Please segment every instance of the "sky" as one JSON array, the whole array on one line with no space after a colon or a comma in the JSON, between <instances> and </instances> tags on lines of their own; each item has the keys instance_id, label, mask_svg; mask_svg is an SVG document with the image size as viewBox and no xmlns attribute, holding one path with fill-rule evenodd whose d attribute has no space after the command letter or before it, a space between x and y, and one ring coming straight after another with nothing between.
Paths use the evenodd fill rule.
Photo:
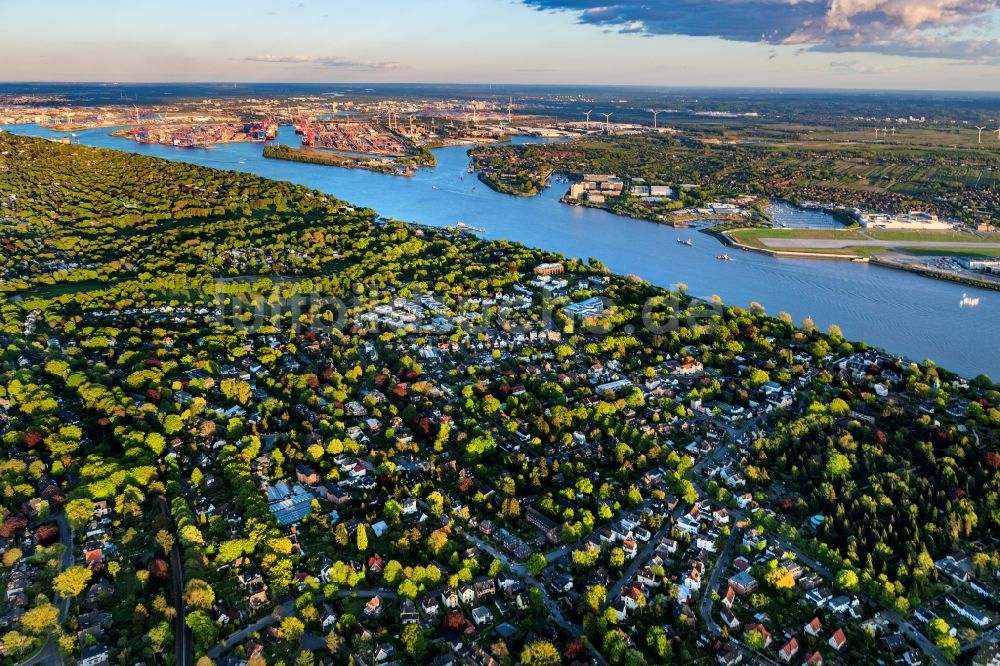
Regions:
<instances>
[{"instance_id":1,"label":"sky","mask_svg":"<svg viewBox=\"0 0 1000 666\"><path fill-rule=\"evenodd\" d=\"M1000 91L1000 0L497 0L146 0L142 2L45 0L0 0L0 13L5 27L0 45L0 81L215 82L413 82L607 84L671 86L729 86Z\"/></svg>"}]
</instances>

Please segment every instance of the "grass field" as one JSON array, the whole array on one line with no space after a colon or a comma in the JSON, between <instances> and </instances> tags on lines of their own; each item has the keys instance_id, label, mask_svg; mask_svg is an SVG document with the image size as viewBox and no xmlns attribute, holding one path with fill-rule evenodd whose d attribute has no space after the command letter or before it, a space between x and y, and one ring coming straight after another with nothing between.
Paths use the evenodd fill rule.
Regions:
<instances>
[{"instance_id":1,"label":"grass field","mask_svg":"<svg viewBox=\"0 0 1000 666\"><path fill-rule=\"evenodd\" d=\"M900 251L910 255L919 256L950 256L962 258L987 257L1000 257L1000 249L992 248L985 248L973 250L968 249L942 248L926 247L928 248L907 248Z\"/></svg>"}]
</instances>

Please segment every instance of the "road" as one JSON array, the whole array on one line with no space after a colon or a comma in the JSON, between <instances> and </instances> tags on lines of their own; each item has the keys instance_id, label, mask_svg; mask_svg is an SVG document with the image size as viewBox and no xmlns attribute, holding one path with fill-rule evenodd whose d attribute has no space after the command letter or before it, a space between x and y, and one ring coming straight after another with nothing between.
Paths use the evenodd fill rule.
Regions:
<instances>
[{"instance_id":1,"label":"road","mask_svg":"<svg viewBox=\"0 0 1000 666\"><path fill-rule=\"evenodd\" d=\"M900 631L912 642L920 648L926 658L937 666L945 666L950 663L933 643L916 627L894 610L887 608L859 592L858 597L867 603L880 609L883 616L900 627ZM807 555L787 541L770 533L767 535L786 550L795 553L799 560L831 581L835 579L834 573L817 561ZM728 450L728 446L720 444L711 454L694 466L693 470L698 476L708 464L717 460ZM757 426L757 420L744 423L740 428L726 428L730 435L733 443ZM742 522L744 515L741 511L731 508L728 513L735 522ZM691 479L700 495L705 496L704 489ZM709 616L706 621L710 629L717 626ZM713 589L717 582L712 582L709 589Z\"/></svg>"},{"instance_id":2,"label":"road","mask_svg":"<svg viewBox=\"0 0 1000 666\"><path fill-rule=\"evenodd\" d=\"M174 540L170 555L170 565L172 580L173 604L176 611L175 642L175 653L177 657L176 666L194 666L194 653L193 634L186 624L185 615L183 562L175 524L169 511L166 499L162 494L159 498L161 511L167 520Z\"/></svg>"},{"instance_id":3,"label":"road","mask_svg":"<svg viewBox=\"0 0 1000 666\"><path fill-rule=\"evenodd\" d=\"M623 588L627 583L635 578L639 568L649 563L653 551L663 538L672 528L677 519L683 512L679 506L675 511L673 521L664 521L663 525L637 552L636 556L632 558L629 564L611 588L607 590L606 600L602 607L602 609L614 602L621 594Z\"/></svg>"},{"instance_id":4,"label":"road","mask_svg":"<svg viewBox=\"0 0 1000 666\"><path fill-rule=\"evenodd\" d=\"M735 528L727 539L713 567L706 583L703 587L701 603L699 605L699 614L709 630L717 636L722 637L722 629L712 616L713 605L712 592L718 588L719 580L728 567L733 557L736 546L741 540L742 528ZM749 664L766 664L770 666L781 666L761 653L752 650L734 637L730 637L727 642L742 654L745 662Z\"/></svg>"},{"instance_id":5,"label":"road","mask_svg":"<svg viewBox=\"0 0 1000 666\"><path fill-rule=\"evenodd\" d=\"M207 656L215 660L231 648L239 644L251 634L261 630L281 620L294 614L295 607L294 600L288 600L277 607L268 615L232 634L208 650Z\"/></svg>"},{"instance_id":6,"label":"road","mask_svg":"<svg viewBox=\"0 0 1000 666\"><path fill-rule=\"evenodd\" d=\"M18 666L52 665L61 666L62 662L58 641L54 633L50 633L39 651L25 661L21 662ZM57 523L59 529L60 541L64 547L64 551L60 561L60 570L64 570L73 565L74 561L73 536L73 531L71 526L63 513L52 516L51 520ZM59 624L65 623L70 605L70 599L61 597L58 593L54 593L54 603L59 610Z\"/></svg>"},{"instance_id":7,"label":"road","mask_svg":"<svg viewBox=\"0 0 1000 666\"><path fill-rule=\"evenodd\" d=\"M718 588L720 577L728 567L733 555L735 548L741 537L742 528L735 528L731 532L714 564L702 593L702 600L700 606L700 611L703 621L714 634L721 634L721 628L712 617L712 609L713 605L712 592Z\"/></svg>"},{"instance_id":8,"label":"road","mask_svg":"<svg viewBox=\"0 0 1000 666\"><path fill-rule=\"evenodd\" d=\"M290 599L274 609L270 615L266 615L255 622L244 627L238 631L231 634L214 645L208 650L209 659L217 659L230 649L244 641L250 634L270 626L295 613L295 601Z\"/></svg>"},{"instance_id":9,"label":"road","mask_svg":"<svg viewBox=\"0 0 1000 666\"><path fill-rule=\"evenodd\" d=\"M860 592L856 595L865 602L881 609L882 616L900 627L900 631L919 647L924 654L930 661L938 666L945 666L951 663L930 640L920 630L894 610L885 607ZM798 559L831 581L835 579L834 574L822 564L807 555L784 539L772 535L773 540L786 550L795 553Z\"/></svg>"},{"instance_id":10,"label":"road","mask_svg":"<svg viewBox=\"0 0 1000 666\"><path fill-rule=\"evenodd\" d=\"M261 630L295 614L295 604L294 599L288 599L273 609L272 613L259 619L254 623L235 632L218 643L207 652L207 656L215 660L247 638L250 634ZM342 590L333 594L334 598L371 598L375 596L379 596L387 600L395 600L399 598L396 592L385 590ZM300 642L303 648L314 650L325 647L325 638L305 634Z\"/></svg>"},{"instance_id":11,"label":"road","mask_svg":"<svg viewBox=\"0 0 1000 666\"><path fill-rule=\"evenodd\" d=\"M979 648L986 643L1000 636L1000 625L992 629L985 632L975 639L962 644L960 648L962 653L968 652Z\"/></svg>"},{"instance_id":12,"label":"road","mask_svg":"<svg viewBox=\"0 0 1000 666\"><path fill-rule=\"evenodd\" d=\"M538 589L541 593L543 603L556 623L571 636L578 637L582 636L582 630L574 623L566 618L559 606L552 600L543 584L529 573L525 565L512 562L506 554L470 532L466 532L465 537L475 543L481 548L500 561L509 569L520 576L530 585ZM585 641L594 661L602 666L610 666L604 657L589 641Z\"/></svg>"}]
</instances>

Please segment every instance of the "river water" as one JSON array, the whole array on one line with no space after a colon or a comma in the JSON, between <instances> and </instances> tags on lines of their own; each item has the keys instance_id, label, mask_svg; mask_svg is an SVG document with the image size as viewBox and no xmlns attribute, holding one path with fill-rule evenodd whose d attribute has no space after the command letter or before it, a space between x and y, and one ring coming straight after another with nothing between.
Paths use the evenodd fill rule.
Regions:
<instances>
[{"instance_id":1,"label":"river water","mask_svg":"<svg viewBox=\"0 0 1000 666\"><path fill-rule=\"evenodd\" d=\"M371 207L384 216L431 225L448 226L461 222L486 229L486 238L506 239L580 258L596 257L617 273L637 275L665 288L684 282L691 293L706 297L717 293L726 303L743 306L759 301L772 315L786 310L799 322L809 315L820 328L837 323L849 339L862 340L915 360L930 358L942 366L968 377L983 373L1000 380L1000 346L995 344L1000 326L1000 294L876 266L833 261L775 258L748 252L734 252L730 262L716 260L725 249L716 239L704 234L621 217L603 211L560 204L564 186L559 184L530 199L495 193L466 171L469 162L465 147L448 147L434 150L439 164L410 178L262 158L260 144L228 144L209 151L140 144L108 135L107 129L78 132L79 141L86 145L117 149L216 168L239 170L310 186L360 206ZM18 125L4 128L19 134L52 138L63 135L32 125ZM278 140L291 144L298 142L290 127L281 127ZM982 297L978 307L960 307L963 294ZM693 240L693 247L677 244L677 238Z\"/></svg>"}]
</instances>

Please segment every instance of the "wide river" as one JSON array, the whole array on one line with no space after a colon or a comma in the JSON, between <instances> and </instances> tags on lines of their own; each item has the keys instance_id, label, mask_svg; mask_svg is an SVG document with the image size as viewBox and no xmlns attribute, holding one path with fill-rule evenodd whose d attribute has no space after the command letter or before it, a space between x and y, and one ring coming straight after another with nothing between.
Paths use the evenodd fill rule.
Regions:
<instances>
[{"instance_id":1,"label":"wide river","mask_svg":"<svg viewBox=\"0 0 1000 666\"><path fill-rule=\"evenodd\" d=\"M809 315L821 329L835 322L849 339L862 340L915 360L930 358L942 366L970 377L983 372L1000 380L1000 345L996 344L1000 323L1000 294L876 266L821 260L776 259L755 253L737 252L728 263L715 258L725 250L717 240L705 234L619 217L603 211L569 206L558 202L566 187L558 184L532 199L497 194L466 172L469 161L464 146L434 150L439 164L410 178L262 158L260 144L228 144L209 151L140 144L110 136L104 129L78 132L81 144L117 149L216 168L237 170L307 185L357 205L371 207L387 217L445 227L460 221L486 230L486 238L507 239L580 258L596 257L617 273L632 273L666 288L683 281L694 295L720 295L727 303L744 306L756 300L771 313L790 312L798 322ZM53 138L63 135L30 124L4 128L18 134ZM293 145L297 139L289 127L281 128L279 140ZM960 306L964 294L982 299L977 307ZM693 239L693 248L676 243L677 238Z\"/></svg>"}]
</instances>

